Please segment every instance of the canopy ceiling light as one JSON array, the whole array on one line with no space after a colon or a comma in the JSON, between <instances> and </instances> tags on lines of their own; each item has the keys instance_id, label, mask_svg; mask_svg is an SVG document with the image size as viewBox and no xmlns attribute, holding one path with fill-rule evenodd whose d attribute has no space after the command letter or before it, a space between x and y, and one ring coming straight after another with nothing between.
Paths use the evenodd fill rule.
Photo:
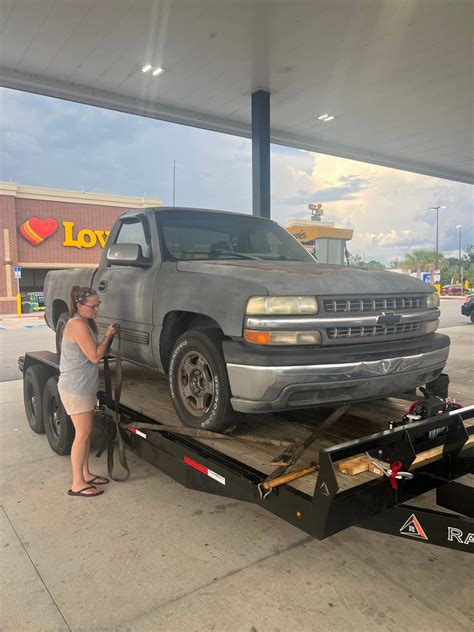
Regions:
<instances>
[{"instance_id":1,"label":"canopy ceiling light","mask_svg":"<svg viewBox=\"0 0 474 632\"><path fill-rule=\"evenodd\" d=\"M152 64L146 63L140 70L144 73L148 73L151 69L151 74L154 76L158 76L162 74L165 70L162 66L153 67Z\"/></svg>"}]
</instances>

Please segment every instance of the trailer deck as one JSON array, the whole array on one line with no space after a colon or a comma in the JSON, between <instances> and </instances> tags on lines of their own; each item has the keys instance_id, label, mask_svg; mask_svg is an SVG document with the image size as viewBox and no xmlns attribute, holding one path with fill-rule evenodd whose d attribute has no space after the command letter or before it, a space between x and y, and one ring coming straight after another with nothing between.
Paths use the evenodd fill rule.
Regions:
<instances>
[{"instance_id":1,"label":"trailer deck","mask_svg":"<svg viewBox=\"0 0 474 632\"><path fill-rule=\"evenodd\" d=\"M116 409L120 434L129 448L187 488L254 503L320 539L351 526L357 526L469 552L474 549L474 489L471 476L474 472L474 406L457 409L449 407L417 420L410 419L389 429L389 422L400 422L407 408L407 399L393 399L353 405L329 428L320 434L298 461L298 469L313 465L318 471L262 493L262 486L274 472L285 442L291 441L302 444L335 409L298 411L269 415L251 416L226 439L192 437L178 420L169 396L167 379L152 371L124 362L120 402L117 406L104 382L98 395L100 413L109 426ZM19 363L25 377L35 371L53 387L58 373L58 357L50 352L26 353ZM57 410L52 404L52 400L41 403L46 425L54 426L54 432L61 433L70 422L56 397ZM361 457L375 467L354 475L342 473L337 465ZM420 495L436 490L437 507L428 508L414 504ZM32 407L25 387L25 408ZM49 430L48 438L51 446L55 450Z\"/></svg>"},{"instance_id":2,"label":"trailer deck","mask_svg":"<svg viewBox=\"0 0 474 632\"><path fill-rule=\"evenodd\" d=\"M302 410L276 414L256 415L248 415L248 420L235 431L229 441L198 439L199 444L214 449L231 458L264 475L268 475L276 468L271 462L281 454L282 448L275 445L252 442L252 437L258 440L268 438L276 440L302 441L332 412L333 408ZM318 460L320 450L351 441L379 432L387 430L390 420L401 418L407 408L407 401L392 398L385 400L354 405L308 449L299 461L298 466L303 468ZM167 378L157 372L124 362L121 403L130 410L158 423L168 426L181 426L170 398ZM341 491L349 489L371 480L379 479L378 475L368 471L354 476L347 475L337 470L336 475L338 485ZM290 486L308 495L313 496L317 475L315 473L289 483ZM238 435L246 435L242 440Z\"/></svg>"}]
</instances>

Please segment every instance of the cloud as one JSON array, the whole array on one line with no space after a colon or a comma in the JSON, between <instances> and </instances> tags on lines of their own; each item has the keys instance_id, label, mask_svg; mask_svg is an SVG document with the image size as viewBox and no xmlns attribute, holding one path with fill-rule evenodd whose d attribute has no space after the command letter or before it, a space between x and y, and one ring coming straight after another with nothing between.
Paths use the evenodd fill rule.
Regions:
<instances>
[{"instance_id":1,"label":"cloud","mask_svg":"<svg viewBox=\"0 0 474 632\"><path fill-rule=\"evenodd\" d=\"M252 212L251 144L250 140L40 96L3 89L0 93L2 114L0 128L3 143L0 166L0 179L32 185L141 196L158 196L167 204L172 204L173 162L176 162L176 205ZM473 208L473 186L310 152L272 145L271 152L272 217L285 227L289 219L308 218L308 202L323 203L325 219L335 221L337 226L355 230L349 251L388 263L415 247L435 249L435 213L428 208L445 204L439 214L439 250L448 253L457 252L459 235L456 225L463 224L463 244L474 243Z\"/></svg>"}]
</instances>

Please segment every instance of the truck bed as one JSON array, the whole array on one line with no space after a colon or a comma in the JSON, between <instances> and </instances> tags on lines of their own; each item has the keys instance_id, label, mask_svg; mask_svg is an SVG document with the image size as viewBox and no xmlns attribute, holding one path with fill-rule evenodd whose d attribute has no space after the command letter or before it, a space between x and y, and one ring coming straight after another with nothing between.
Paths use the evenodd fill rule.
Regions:
<instances>
[{"instance_id":1,"label":"truck bed","mask_svg":"<svg viewBox=\"0 0 474 632\"><path fill-rule=\"evenodd\" d=\"M225 454L266 475L270 474L276 467L270 463L283 452L284 448L277 445L252 443L252 437L302 441L335 409L325 409L310 409L263 415L248 415L246 421L235 429L232 438L228 440L203 439L199 441ZM391 398L372 402L353 404L343 416L309 448L297 464L298 469L309 465L311 461L318 461L319 449L328 447L386 430L390 420L399 420L407 409L408 401ZM167 378L158 372L128 363L124 363L121 403L125 406L165 425L181 426L170 398ZM337 471L336 475L341 492L378 477L375 473L365 472L352 477ZM316 475L312 474L293 482L291 486L308 495L313 496L316 479ZM245 438L239 438L239 434L245 434Z\"/></svg>"}]
</instances>

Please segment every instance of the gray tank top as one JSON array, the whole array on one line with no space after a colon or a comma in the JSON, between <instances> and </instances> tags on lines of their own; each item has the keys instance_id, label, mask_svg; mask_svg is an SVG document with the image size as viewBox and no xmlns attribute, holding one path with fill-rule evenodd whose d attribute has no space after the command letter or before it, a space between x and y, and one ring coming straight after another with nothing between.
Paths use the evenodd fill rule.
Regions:
<instances>
[{"instance_id":1,"label":"gray tank top","mask_svg":"<svg viewBox=\"0 0 474 632\"><path fill-rule=\"evenodd\" d=\"M60 375L58 383L58 388L67 392L78 395L95 395L98 390L98 384L99 366L91 362L76 343L68 340L63 336L61 348L60 367ZM91 336L97 345L97 335L91 329Z\"/></svg>"}]
</instances>

